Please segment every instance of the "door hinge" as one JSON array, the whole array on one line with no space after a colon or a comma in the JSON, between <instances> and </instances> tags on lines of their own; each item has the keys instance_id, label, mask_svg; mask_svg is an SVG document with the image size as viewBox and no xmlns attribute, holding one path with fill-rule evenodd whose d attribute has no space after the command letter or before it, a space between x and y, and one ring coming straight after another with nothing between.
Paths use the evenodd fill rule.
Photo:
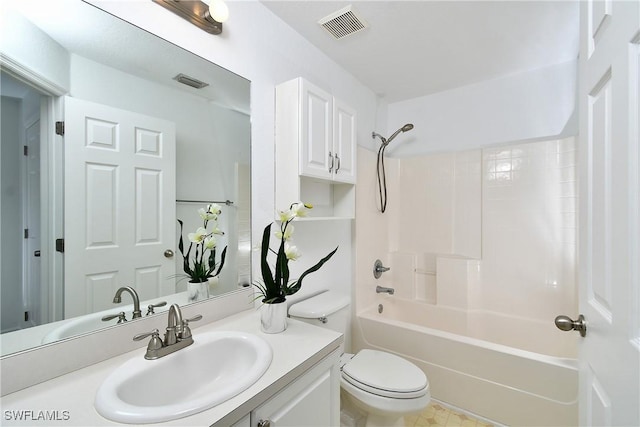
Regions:
<instances>
[{"instance_id":1,"label":"door hinge","mask_svg":"<svg viewBox=\"0 0 640 427\"><path fill-rule=\"evenodd\" d=\"M56 251L62 253L64 253L64 240L63 238L61 239L56 239L55 243Z\"/></svg>"},{"instance_id":2,"label":"door hinge","mask_svg":"<svg viewBox=\"0 0 640 427\"><path fill-rule=\"evenodd\" d=\"M23 154L24 156L28 156L28 146L24 145L26 146L23 146Z\"/></svg>"},{"instance_id":3,"label":"door hinge","mask_svg":"<svg viewBox=\"0 0 640 427\"><path fill-rule=\"evenodd\" d=\"M28 229L24 229L24 239L28 239L29 237L29 231Z\"/></svg>"},{"instance_id":4,"label":"door hinge","mask_svg":"<svg viewBox=\"0 0 640 427\"><path fill-rule=\"evenodd\" d=\"M58 135L64 136L65 132L65 122L63 121L57 121L55 124L55 133Z\"/></svg>"}]
</instances>

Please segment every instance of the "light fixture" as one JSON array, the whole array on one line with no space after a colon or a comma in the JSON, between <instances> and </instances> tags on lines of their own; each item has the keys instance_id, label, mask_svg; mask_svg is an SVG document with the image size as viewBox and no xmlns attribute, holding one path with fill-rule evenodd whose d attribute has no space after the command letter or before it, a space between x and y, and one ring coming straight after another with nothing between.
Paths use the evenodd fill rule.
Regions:
<instances>
[{"instance_id":1,"label":"light fixture","mask_svg":"<svg viewBox=\"0 0 640 427\"><path fill-rule=\"evenodd\" d=\"M228 8L223 0L205 0L201 1L193 0L153 0L153 2L158 4L169 10L207 32L216 35L222 33L222 23L227 20L229 13Z\"/></svg>"}]
</instances>

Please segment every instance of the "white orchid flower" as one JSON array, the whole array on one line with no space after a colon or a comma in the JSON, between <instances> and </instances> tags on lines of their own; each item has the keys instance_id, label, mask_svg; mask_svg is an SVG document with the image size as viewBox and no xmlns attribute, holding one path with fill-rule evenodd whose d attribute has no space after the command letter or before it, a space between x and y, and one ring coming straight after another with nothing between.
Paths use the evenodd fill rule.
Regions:
<instances>
[{"instance_id":1,"label":"white orchid flower","mask_svg":"<svg viewBox=\"0 0 640 427\"><path fill-rule=\"evenodd\" d=\"M204 244L205 248L210 250L216 247L217 242L215 237L212 235L210 235L204 239Z\"/></svg>"},{"instance_id":2,"label":"white orchid flower","mask_svg":"<svg viewBox=\"0 0 640 427\"><path fill-rule=\"evenodd\" d=\"M188 238L191 242L196 243L201 243L205 237L208 233L207 232L203 227L199 227L196 231L195 233L190 233L188 234Z\"/></svg>"},{"instance_id":3,"label":"white orchid flower","mask_svg":"<svg viewBox=\"0 0 640 427\"><path fill-rule=\"evenodd\" d=\"M291 209L290 210L284 211L279 211L279 217L281 222L284 223L291 220L296 217L296 213Z\"/></svg>"},{"instance_id":4,"label":"white orchid flower","mask_svg":"<svg viewBox=\"0 0 640 427\"><path fill-rule=\"evenodd\" d=\"M216 220L217 218L217 214L213 213L208 210L203 209L205 208L200 208L198 211L199 214L202 219L207 221L210 220Z\"/></svg>"},{"instance_id":5,"label":"white orchid flower","mask_svg":"<svg viewBox=\"0 0 640 427\"><path fill-rule=\"evenodd\" d=\"M290 245L286 242L284 248L286 258L289 260L293 260L294 261L298 259L301 255L301 254L295 245Z\"/></svg>"},{"instance_id":6,"label":"white orchid flower","mask_svg":"<svg viewBox=\"0 0 640 427\"><path fill-rule=\"evenodd\" d=\"M214 203L213 204L209 204L207 208L208 212L212 214L217 215L221 214L221 208L218 204Z\"/></svg>"},{"instance_id":7,"label":"white orchid flower","mask_svg":"<svg viewBox=\"0 0 640 427\"><path fill-rule=\"evenodd\" d=\"M306 217L309 209L313 207L311 204L306 204L302 202L297 202L292 205L291 211L295 212L294 213L294 216L299 217Z\"/></svg>"},{"instance_id":8,"label":"white orchid flower","mask_svg":"<svg viewBox=\"0 0 640 427\"><path fill-rule=\"evenodd\" d=\"M294 229L293 225L289 224L286 228L284 234L284 236L281 230L276 231L275 234L276 237L281 240L289 240L291 237L294 231Z\"/></svg>"},{"instance_id":9,"label":"white orchid flower","mask_svg":"<svg viewBox=\"0 0 640 427\"><path fill-rule=\"evenodd\" d=\"M221 230L220 229L217 224L215 224L211 232L211 234L222 235L224 235L224 232Z\"/></svg>"}]
</instances>

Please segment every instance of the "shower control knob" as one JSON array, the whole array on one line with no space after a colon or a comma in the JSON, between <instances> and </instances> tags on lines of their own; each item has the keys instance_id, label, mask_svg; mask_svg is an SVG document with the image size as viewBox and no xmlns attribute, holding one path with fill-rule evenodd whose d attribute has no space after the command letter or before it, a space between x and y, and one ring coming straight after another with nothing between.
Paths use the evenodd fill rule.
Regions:
<instances>
[{"instance_id":1,"label":"shower control knob","mask_svg":"<svg viewBox=\"0 0 640 427\"><path fill-rule=\"evenodd\" d=\"M381 277L382 273L386 272L390 270L390 268L386 267L384 267L381 260L377 259L374 264L373 272L374 276L374 278L378 279Z\"/></svg>"},{"instance_id":2,"label":"shower control knob","mask_svg":"<svg viewBox=\"0 0 640 427\"><path fill-rule=\"evenodd\" d=\"M586 336L586 324L584 316L580 314L577 320L573 320L569 317L565 315L560 315L555 318L555 324L560 330L564 331L568 331L575 330L579 332L582 337Z\"/></svg>"}]
</instances>

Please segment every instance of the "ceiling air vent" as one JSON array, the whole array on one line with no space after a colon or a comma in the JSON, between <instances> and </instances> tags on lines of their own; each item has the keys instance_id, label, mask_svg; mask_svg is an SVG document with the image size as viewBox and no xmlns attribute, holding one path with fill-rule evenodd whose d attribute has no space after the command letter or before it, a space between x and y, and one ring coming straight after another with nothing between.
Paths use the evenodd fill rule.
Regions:
<instances>
[{"instance_id":1,"label":"ceiling air vent","mask_svg":"<svg viewBox=\"0 0 640 427\"><path fill-rule=\"evenodd\" d=\"M351 5L346 7L333 13L318 21L318 23L337 39L339 39L363 30L368 27L367 23L356 15Z\"/></svg>"},{"instance_id":2,"label":"ceiling air vent","mask_svg":"<svg viewBox=\"0 0 640 427\"><path fill-rule=\"evenodd\" d=\"M209 84L184 74L180 73L181 74L176 75L173 79L181 83L197 89L200 89L205 87L209 85Z\"/></svg>"}]
</instances>

